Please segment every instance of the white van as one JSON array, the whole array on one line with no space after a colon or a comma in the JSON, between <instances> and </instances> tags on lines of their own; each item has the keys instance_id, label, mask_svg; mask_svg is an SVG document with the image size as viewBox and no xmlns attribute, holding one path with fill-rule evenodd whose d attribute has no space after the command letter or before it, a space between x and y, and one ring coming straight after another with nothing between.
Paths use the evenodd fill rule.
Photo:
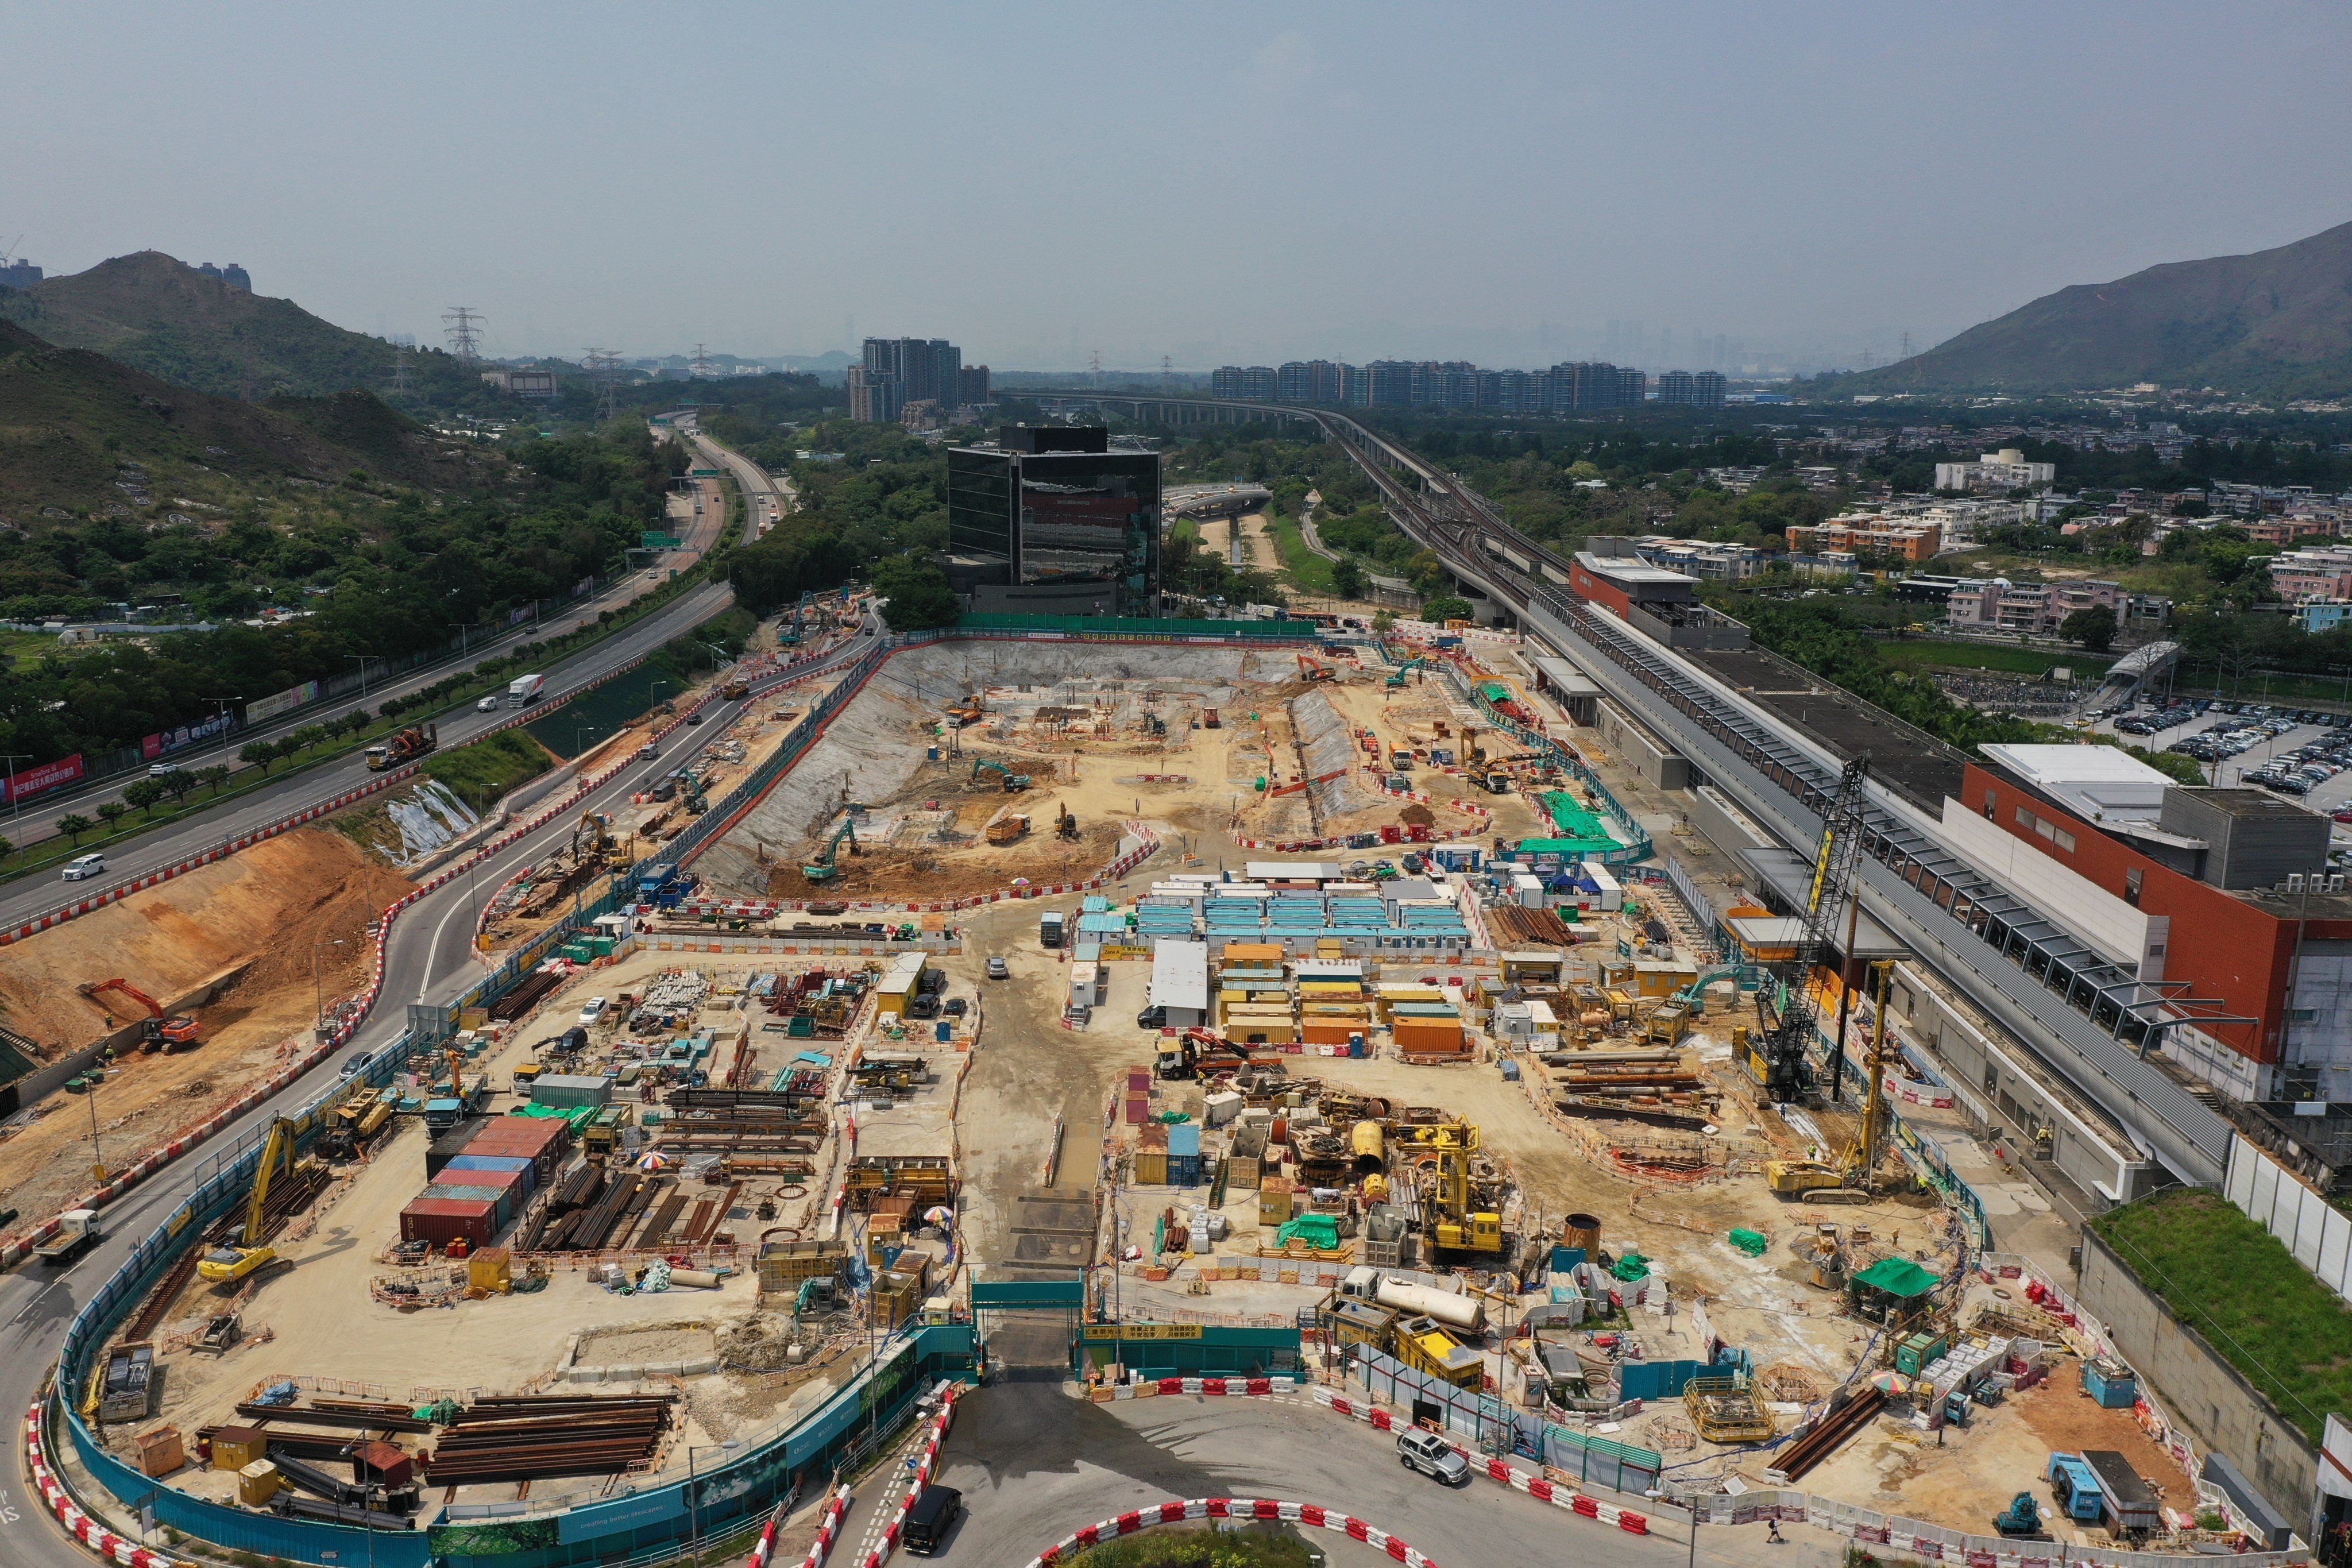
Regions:
<instances>
[{"instance_id":1,"label":"white van","mask_svg":"<svg viewBox=\"0 0 2352 1568\"><path fill-rule=\"evenodd\" d=\"M76 858L66 864L61 872L61 880L76 881L96 877L108 869L104 854L94 852Z\"/></svg>"},{"instance_id":2,"label":"white van","mask_svg":"<svg viewBox=\"0 0 2352 1568\"><path fill-rule=\"evenodd\" d=\"M481 698L477 704L477 710L482 712L497 711L503 704L501 698L495 694Z\"/></svg>"}]
</instances>

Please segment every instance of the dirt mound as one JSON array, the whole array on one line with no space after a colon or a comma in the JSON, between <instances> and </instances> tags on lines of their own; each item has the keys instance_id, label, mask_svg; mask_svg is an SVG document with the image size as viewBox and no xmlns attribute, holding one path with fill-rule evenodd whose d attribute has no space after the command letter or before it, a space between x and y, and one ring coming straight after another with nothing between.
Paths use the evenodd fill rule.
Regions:
<instances>
[{"instance_id":1,"label":"dirt mound","mask_svg":"<svg viewBox=\"0 0 2352 1568\"><path fill-rule=\"evenodd\" d=\"M410 882L370 865L358 847L336 833L310 827L289 833L12 945L0 970L0 999L14 1027L50 1047L75 1048L102 1035L107 1007L80 996L78 986L119 975L163 1003L240 963L252 963L231 997L248 1010L268 993L299 984L308 1005L314 942L345 942L317 951L320 985L330 998L352 989L372 961L362 928L383 905L409 889Z\"/></svg>"}]
</instances>

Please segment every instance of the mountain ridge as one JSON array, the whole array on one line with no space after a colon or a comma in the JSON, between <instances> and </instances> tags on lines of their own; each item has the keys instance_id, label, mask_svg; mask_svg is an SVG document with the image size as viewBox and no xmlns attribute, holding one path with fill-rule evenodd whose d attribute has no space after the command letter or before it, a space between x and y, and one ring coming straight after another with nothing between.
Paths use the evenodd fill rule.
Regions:
<instances>
[{"instance_id":1,"label":"mountain ridge","mask_svg":"<svg viewBox=\"0 0 2352 1568\"><path fill-rule=\"evenodd\" d=\"M1816 379L1807 386L1815 395L1948 391L2057 392L2153 384L2298 397L2329 396L2352 390L2352 222L2284 246L2242 255L2162 263L2105 283L2071 285L1977 325L1917 355L1877 370Z\"/></svg>"}]
</instances>

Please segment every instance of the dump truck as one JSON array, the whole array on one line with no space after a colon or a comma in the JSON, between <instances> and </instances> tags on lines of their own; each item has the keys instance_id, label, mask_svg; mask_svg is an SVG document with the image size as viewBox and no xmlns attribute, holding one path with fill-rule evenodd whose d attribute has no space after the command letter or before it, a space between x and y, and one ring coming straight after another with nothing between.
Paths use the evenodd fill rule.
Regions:
<instances>
[{"instance_id":1,"label":"dump truck","mask_svg":"<svg viewBox=\"0 0 2352 1568\"><path fill-rule=\"evenodd\" d=\"M747 679L738 677L728 680L720 686L719 692L723 700L730 701L742 700L750 696L750 684Z\"/></svg>"},{"instance_id":2,"label":"dump truck","mask_svg":"<svg viewBox=\"0 0 2352 1568\"><path fill-rule=\"evenodd\" d=\"M36 1255L43 1263L51 1267L62 1267L72 1262L94 1247L103 1235L96 1212L89 1209L76 1209L59 1215L59 1229L57 1235L36 1249Z\"/></svg>"},{"instance_id":3,"label":"dump truck","mask_svg":"<svg viewBox=\"0 0 2352 1568\"><path fill-rule=\"evenodd\" d=\"M383 772L417 761L437 749L437 726L428 725L405 727L384 742L371 746L365 752L367 768L373 772Z\"/></svg>"}]
</instances>

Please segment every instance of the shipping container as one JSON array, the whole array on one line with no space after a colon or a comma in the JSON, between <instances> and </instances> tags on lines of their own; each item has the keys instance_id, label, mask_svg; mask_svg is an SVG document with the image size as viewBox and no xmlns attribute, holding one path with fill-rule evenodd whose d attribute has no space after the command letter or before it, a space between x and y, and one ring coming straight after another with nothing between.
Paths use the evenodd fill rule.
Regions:
<instances>
[{"instance_id":1,"label":"shipping container","mask_svg":"<svg viewBox=\"0 0 2352 1568\"><path fill-rule=\"evenodd\" d=\"M427 1181L437 1178L448 1161L467 1152L472 1140L483 1131L485 1126L500 1119L477 1116L464 1119L454 1128L432 1139L425 1154L425 1174Z\"/></svg>"},{"instance_id":2,"label":"shipping container","mask_svg":"<svg viewBox=\"0 0 2352 1568\"><path fill-rule=\"evenodd\" d=\"M534 1104L562 1110L589 1106L600 1107L609 1102L612 1080L601 1075L541 1075L531 1085L531 1099ZM519 1120L551 1120L542 1118L526 1118Z\"/></svg>"},{"instance_id":3,"label":"shipping container","mask_svg":"<svg viewBox=\"0 0 2352 1568\"><path fill-rule=\"evenodd\" d=\"M493 1229L501 1228L513 1218L518 1201L509 1191L489 1186L444 1181L428 1186L420 1195L421 1199L487 1203L491 1206ZM489 1173L467 1173L468 1176L488 1177Z\"/></svg>"},{"instance_id":4,"label":"shipping container","mask_svg":"<svg viewBox=\"0 0 2352 1568\"><path fill-rule=\"evenodd\" d=\"M491 1201L421 1197L410 1203L401 1214L402 1238L405 1241L425 1241L444 1249L453 1241L463 1237L470 1247L488 1247L496 1232L496 1205Z\"/></svg>"},{"instance_id":5,"label":"shipping container","mask_svg":"<svg viewBox=\"0 0 2352 1568\"><path fill-rule=\"evenodd\" d=\"M538 1172L536 1161L530 1156L468 1152L453 1158L444 1166L441 1179L455 1181L455 1172L522 1173L526 1194L536 1190Z\"/></svg>"}]
</instances>

